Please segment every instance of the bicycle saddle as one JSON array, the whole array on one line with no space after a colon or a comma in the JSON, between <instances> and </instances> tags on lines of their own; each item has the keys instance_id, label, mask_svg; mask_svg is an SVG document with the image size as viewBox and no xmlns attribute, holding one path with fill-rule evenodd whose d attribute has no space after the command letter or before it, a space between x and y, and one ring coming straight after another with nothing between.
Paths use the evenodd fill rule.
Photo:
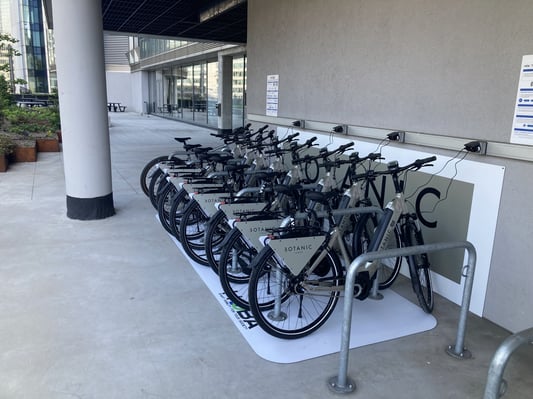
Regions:
<instances>
[{"instance_id":1,"label":"bicycle saddle","mask_svg":"<svg viewBox=\"0 0 533 399\"><path fill-rule=\"evenodd\" d=\"M311 191L309 191L305 193L306 198L312 201L313 201L326 205L328 205L331 199L337 196L337 192L333 191L325 192Z\"/></svg>"}]
</instances>

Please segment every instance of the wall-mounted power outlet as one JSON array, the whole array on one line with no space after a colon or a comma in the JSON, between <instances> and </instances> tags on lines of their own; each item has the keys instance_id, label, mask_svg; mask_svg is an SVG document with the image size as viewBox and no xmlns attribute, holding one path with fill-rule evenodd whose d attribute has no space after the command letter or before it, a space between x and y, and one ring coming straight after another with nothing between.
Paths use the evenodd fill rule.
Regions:
<instances>
[{"instance_id":1,"label":"wall-mounted power outlet","mask_svg":"<svg viewBox=\"0 0 533 399\"><path fill-rule=\"evenodd\" d=\"M466 151L482 155L486 155L487 149L487 142L483 140L476 140L469 142L464 145L464 148Z\"/></svg>"},{"instance_id":2,"label":"wall-mounted power outlet","mask_svg":"<svg viewBox=\"0 0 533 399\"><path fill-rule=\"evenodd\" d=\"M343 134L348 134L348 126L346 125L337 125L333 127L332 130L334 133Z\"/></svg>"},{"instance_id":3,"label":"wall-mounted power outlet","mask_svg":"<svg viewBox=\"0 0 533 399\"><path fill-rule=\"evenodd\" d=\"M387 138L391 141L394 141L404 143L405 141L405 131L395 131L387 134Z\"/></svg>"}]
</instances>

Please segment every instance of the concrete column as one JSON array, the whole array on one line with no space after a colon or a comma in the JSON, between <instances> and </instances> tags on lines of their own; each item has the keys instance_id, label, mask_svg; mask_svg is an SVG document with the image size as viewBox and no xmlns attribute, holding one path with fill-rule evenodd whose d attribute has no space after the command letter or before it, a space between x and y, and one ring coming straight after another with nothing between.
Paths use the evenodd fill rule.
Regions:
<instances>
[{"instance_id":1,"label":"concrete column","mask_svg":"<svg viewBox=\"0 0 533 399\"><path fill-rule=\"evenodd\" d=\"M219 113L218 122L218 129L220 133L231 132L232 128L232 90L233 68L233 56L225 56L219 55L218 59L219 75L219 83L220 81L219 89L218 102L221 108Z\"/></svg>"},{"instance_id":2,"label":"concrete column","mask_svg":"<svg viewBox=\"0 0 533 399\"><path fill-rule=\"evenodd\" d=\"M112 187L110 145L108 122L101 2L92 0L53 0L53 14L56 61L63 141L63 151L66 188L67 216L72 219L89 220L106 218L114 214Z\"/></svg>"}]
</instances>

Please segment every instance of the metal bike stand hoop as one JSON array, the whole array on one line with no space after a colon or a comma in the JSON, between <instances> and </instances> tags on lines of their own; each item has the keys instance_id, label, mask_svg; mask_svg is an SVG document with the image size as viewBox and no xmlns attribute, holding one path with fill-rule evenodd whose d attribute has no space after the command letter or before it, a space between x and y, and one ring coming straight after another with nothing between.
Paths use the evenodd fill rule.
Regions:
<instances>
[{"instance_id":1,"label":"metal bike stand hoop","mask_svg":"<svg viewBox=\"0 0 533 399\"><path fill-rule=\"evenodd\" d=\"M507 384L503 378L505 368L512 354L521 346L529 344L533 344L533 328L532 328L513 334L505 339L498 348L493 357L489 368L486 386L485 388L484 399L498 399L505 393Z\"/></svg>"},{"instance_id":2,"label":"metal bike stand hoop","mask_svg":"<svg viewBox=\"0 0 533 399\"><path fill-rule=\"evenodd\" d=\"M345 286L345 298L350 298L350 293L353 292L356 274L369 262L384 258L405 256L461 248L466 249L468 255L466 271L466 277L455 345L451 345L446 349L447 353L457 358L464 359L468 357L464 348L464 342L466 330L466 325L472 290L476 259L476 251L472 244L466 240L461 242L450 242L430 244L365 253L357 257L349 266L347 270ZM355 389L355 383L347 378L353 301L345 299L344 304L339 366L338 375L330 378L327 383L330 390L336 393L352 393Z\"/></svg>"}]
</instances>

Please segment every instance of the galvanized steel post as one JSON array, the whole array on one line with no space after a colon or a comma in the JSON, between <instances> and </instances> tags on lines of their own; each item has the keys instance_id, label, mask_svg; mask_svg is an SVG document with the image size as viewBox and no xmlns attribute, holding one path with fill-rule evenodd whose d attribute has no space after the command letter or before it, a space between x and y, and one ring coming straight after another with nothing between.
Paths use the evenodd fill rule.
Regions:
<instances>
[{"instance_id":1,"label":"galvanized steel post","mask_svg":"<svg viewBox=\"0 0 533 399\"><path fill-rule=\"evenodd\" d=\"M507 385L503 379L505 368L512 354L522 345L533 344L533 328L530 328L521 332L515 333L504 340L495 353L493 357L489 368L487 381L484 395L484 399L496 399L501 397L505 392Z\"/></svg>"},{"instance_id":2,"label":"galvanized steel post","mask_svg":"<svg viewBox=\"0 0 533 399\"><path fill-rule=\"evenodd\" d=\"M359 256L350 264L347 270L345 285L345 297L343 315L343 321L341 333L341 343L338 375L330 378L328 381L328 386L334 393L348 393L353 392L356 388L355 383L348 378L347 374L352 315L352 311L353 301L349 300L354 288L355 278L358 272L372 261L385 258L411 255L459 248L463 248L467 250L468 257L466 271L466 277L460 314L456 342L453 351L448 347L447 351L456 357L466 358L460 354L464 352L464 339L466 331L466 322L470 301L475 269L476 257L475 247L469 242L465 241L463 242L454 242L430 244L366 253Z\"/></svg>"}]
</instances>

